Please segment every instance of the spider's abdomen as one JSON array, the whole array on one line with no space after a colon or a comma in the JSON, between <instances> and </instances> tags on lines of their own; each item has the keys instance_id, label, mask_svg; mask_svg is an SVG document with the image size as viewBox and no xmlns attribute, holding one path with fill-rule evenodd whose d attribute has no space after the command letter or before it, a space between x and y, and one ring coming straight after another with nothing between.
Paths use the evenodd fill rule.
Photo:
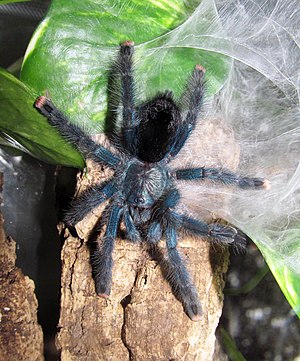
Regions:
<instances>
[{"instance_id":1,"label":"spider's abdomen","mask_svg":"<svg viewBox=\"0 0 300 361\"><path fill-rule=\"evenodd\" d=\"M149 208L160 198L164 191L167 184L168 177L166 170L159 166L151 166L142 162L135 160L129 166L126 173L123 183L123 193L125 197L128 204L132 206L136 206L142 208Z\"/></svg>"}]
</instances>

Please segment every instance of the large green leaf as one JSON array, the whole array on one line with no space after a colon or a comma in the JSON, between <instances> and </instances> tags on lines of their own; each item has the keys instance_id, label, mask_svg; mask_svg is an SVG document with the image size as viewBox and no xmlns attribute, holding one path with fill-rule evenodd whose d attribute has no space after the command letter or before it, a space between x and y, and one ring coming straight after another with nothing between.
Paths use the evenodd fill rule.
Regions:
<instances>
[{"instance_id":1,"label":"large green leaf","mask_svg":"<svg viewBox=\"0 0 300 361\"><path fill-rule=\"evenodd\" d=\"M33 105L37 95L32 89L25 85L9 73L0 68L0 128L2 135L11 145L26 151L38 158L52 163L70 165L80 167L84 167L84 162L80 154L73 149L70 145L63 141L57 132L49 125L44 117L37 112Z\"/></svg>"},{"instance_id":2,"label":"large green leaf","mask_svg":"<svg viewBox=\"0 0 300 361\"><path fill-rule=\"evenodd\" d=\"M106 1L96 0L75 1L67 0L54 0L46 17L35 33L27 50L21 76L22 80L41 93L49 92L50 96L57 106L68 114L71 120L95 127L97 132L103 123L106 112L107 79L108 71L116 54L119 42L130 39L136 43L136 56L135 54L138 93L141 99L170 88L176 95L180 94L188 77L196 64L200 63L207 68L208 93L214 93L222 87L228 71L228 58L219 54L191 48L179 44L171 45L168 39L175 32L189 19L198 2L187 2L182 0L170 1L163 0L146 2L138 0L126 2L111 0ZM208 19L203 18L203 32L209 24ZM212 17L217 15L213 7L210 12Z\"/></svg>"}]
</instances>

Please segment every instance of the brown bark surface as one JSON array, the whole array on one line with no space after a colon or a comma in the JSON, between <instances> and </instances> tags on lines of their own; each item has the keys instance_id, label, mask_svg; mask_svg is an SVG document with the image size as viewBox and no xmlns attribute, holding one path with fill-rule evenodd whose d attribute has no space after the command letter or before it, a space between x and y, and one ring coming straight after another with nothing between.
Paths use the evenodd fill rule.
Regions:
<instances>
[{"instance_id":1,"label":"brown bark surface","mask_svg":"<svg viewBox=\"0 0 300 361\"><path fill-rule=\"evenodd\" d=\"M172 361L183 360L212 361L215 347L215 332L222 310L224 277L228 264L228 251L217 246L211 247L209 243L197 239L183 238L178 248L187 261L187 266L198 290L204 313L201 322L193 322L185 314L181 304L174 296L157 263L150 258L144 244L137 245L118 238L113 255L114 262L112 292L108 299L96 297L94 284L91 275L87 242L90 232L101 213L101 209L97 209L76 226L78 237L71 235L67 229L61 228L65 241L62 253L62 282L61 311L57 344L61 352L61 361L78 360L97 360ZM208 154L211 166L224 165L233 169L237 165L238 151L231 132L220 129L218 121L205 122L200 132L203 136L196 152ZM94 165L88 162L88 173L79 178L78 185L79 192L98 179L107 176L99 170L95 170ZM217 153L217 158L213 154L217 151L212 145L214 141L223 148L223 153ZM164 243L161 241L161 250L164 251ZM212 155L208 153L210 148Z\"/></svg>"},{"instance_id":2,"label":"brown bark surface","mask_svg":"<svg viewBox=\"0 0 300 361\"><path fill-rule=\"evenodd\" d=\"M3 228L3 219L0 213L0 328L0 361L40 361L44 360L43 337L42 330L37 321L37 310L38 304L34 292L34 282L28 277L23 275L22 271L15 266L16 256L16 243L10 238L5 236ZM1 174L0 186L2 195L2 176Z\"/></svg>"}]
</instances>

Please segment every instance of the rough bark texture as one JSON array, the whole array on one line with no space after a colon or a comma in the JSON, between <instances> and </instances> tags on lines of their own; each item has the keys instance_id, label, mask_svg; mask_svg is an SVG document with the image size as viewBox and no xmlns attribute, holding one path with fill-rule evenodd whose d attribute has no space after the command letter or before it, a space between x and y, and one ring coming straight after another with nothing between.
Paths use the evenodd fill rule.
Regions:
<instances>
[{"instance_id":1,"label":"rough bark texture","mask_svg":"<svg viewBox=\"0 0 300 361\"><path fill-rule=\"evenodd\" d=\"M16 243L10 238L5 236L3 228L3 219L0 213L0 325L1 329L0 334L0 360L10 361L27 361L44 360L43 336L41 328L37 321L37 310L38 304L34 292L34 284L32 280L22 274L21 270L15 267L16 255ZM0 186L2 195L2 176L1 174Z\"/></svg>"},{"instance_id":2,"label":"rough bark texture","mask_svg":"<svg viewBox=\"0 0 300 361\"><path fill-rule=\"evenodd\" d=\"M144 245L137 245L124 240L118 239L113 255L114 261L112 293L108 299L102 299L96 296L90 268L87 242L89 233L102 211L98 209L76 226L78 237L71 235L67 229L61 228L65 241L62 253L62 287L61 312L59 325L60 329L56 342L61 352L61 361L78 360L98 360L171 361L183 360L214 361L215 331L222 311L224 275L228 265L228 251L219 247L211 247L208 242L186 238L181 240L178 249L186 258L188 268L198 290L204 311L204 316L200 322L193 322L185 314L181 304L173 295L169 285L163 277L160 267L149 257ZM236 166L238 156L238 152L231 132L223 130L216 132L219 122L212 121L203 126L202 133L206 131L206 135L199 145L200 151L209 148L212 142L213 135L223 148L224 152L218 159L214 158L214 165ZM104 175L89 163L88 176L80 177L78 183L79 192ZM161 251L165 249L161 241Z\"/></svg>"}]
</instances>

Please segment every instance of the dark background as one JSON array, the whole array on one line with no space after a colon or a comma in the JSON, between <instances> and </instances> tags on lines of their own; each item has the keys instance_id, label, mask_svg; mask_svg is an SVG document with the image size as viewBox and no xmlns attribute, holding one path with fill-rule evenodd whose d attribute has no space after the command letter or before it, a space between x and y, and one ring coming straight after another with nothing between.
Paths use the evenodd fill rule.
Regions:
<instances>
[{"instance_id":1,"label":"dark background","mask_svg":"<svg viewBox=\"0 0 300 361\"><path fill-rule=\"evenodd\" d=\"M34 280L39 304L39 321L43 327L47 360L57 360L58 356L54 346L54 337L59 314L60 250L61 245L57 234L56 189L57 183L56 168L39 161L28 155L3 146L0 149L0 171L4 173L4 201L2 208L4 214L6 234L11 236L17 241L17 264L25 274ZM233 338L239 350L248 361L300 361L300 322L289 306L272 275L269 271L255 288L234 296L225 293L224 311L220 324ZM49 6L50 0L42 0L0 6L0 39L1 45L0 66L6 68L17 76L28 43L33 32ZM254 244L249 244L247 251L244 255L232 255L226 289L240 288L249 282L253 284L257 274L264 266L264 261ZM60 190L64 189L60 184Z\"/></svg>"}]
</instances>

